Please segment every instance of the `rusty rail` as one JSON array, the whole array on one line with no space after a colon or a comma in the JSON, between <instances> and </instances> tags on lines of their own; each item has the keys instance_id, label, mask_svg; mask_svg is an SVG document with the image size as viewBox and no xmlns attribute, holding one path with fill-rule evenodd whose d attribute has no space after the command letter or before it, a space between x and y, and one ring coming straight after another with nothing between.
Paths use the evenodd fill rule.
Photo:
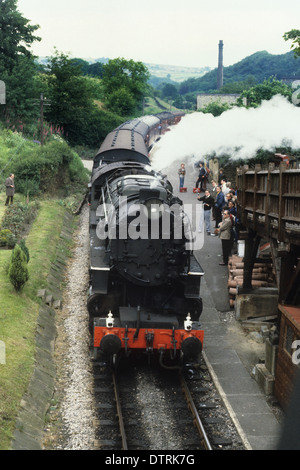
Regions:
<instances>
[{"instance_id":1,"label":"rusty rail","mask_svg":"<svg viewBox=\"0 0 300 470\"><path fill-rule=\"evenodd\" d=\"M112 376L114 388L114 392L116 401L117 412L119 423L121 437L122 443L122 450L128 450L127 439L125 430L123 417L120 399L119 395L118 386L115 374L115 372L113 372Z\"/></svg>"},{"instance_id":2,"label":"rusty rail","mask_svg":"<svg viewBox=\"0 0 300 470\"><path fill-rule=\"evenodd\" d=\"M180 372L180 380L182 388L184 394L190 410L193 416L195 426L196 426L200 435L201 444L204 449L207 450L213 450L205 430L203 424L199 415L193 399L187 384L182 374Z\"/></svg>"}]
</instances>

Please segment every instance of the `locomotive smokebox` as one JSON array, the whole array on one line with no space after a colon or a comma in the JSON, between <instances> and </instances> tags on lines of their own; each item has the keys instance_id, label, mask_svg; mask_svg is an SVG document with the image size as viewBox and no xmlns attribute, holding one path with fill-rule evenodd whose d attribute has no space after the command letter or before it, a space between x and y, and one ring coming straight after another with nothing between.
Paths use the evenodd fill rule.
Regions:
<instances>
[{"instance_id":1,"label":"locomotive smokebox","mask_svg":"<svg viewBox=\"0 0 300 470\"><path fill-rule=\"evenodd\" d=\"M100 349L104 352L110 355L112 355L116 354L121 350L122 346L122 345L121 341L119 337L113 334L108 334L102 338L100 345Z\"/></svg>"},{"instance_id":2,"label":"locomotive smokebox","mask_svg":"<svg viewBox=\"0 0 300 470\"><path fill-rule=\"evenodd\" d=\"M185 358L191 359L196 357L201 353L202 349L202 344L200 340L196 337L192 336L190 336L183 341L181 346L183 354L187 357Z\"/></svg>"}]
</instances>

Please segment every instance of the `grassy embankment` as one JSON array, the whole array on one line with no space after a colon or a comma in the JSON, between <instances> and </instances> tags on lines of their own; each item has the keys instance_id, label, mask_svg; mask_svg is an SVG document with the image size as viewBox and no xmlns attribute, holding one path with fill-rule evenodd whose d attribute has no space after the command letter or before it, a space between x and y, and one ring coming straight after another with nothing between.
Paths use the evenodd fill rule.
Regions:
<instances>
[{"instance_id":1,"label":"grassy embankment","mask_svg":"<svg viewBox=\"0 0 300 470\"><path fill-rule=\"evenodd\" d=\"M56 201L42 201L39 213L31 228L30 232L26 239L26 243L30 254L30 260L28 265L30 278L21 293L16 293L8 279L5 268L9 262L11 255L11 250L0 250L0 339L5 345L5 364L0 364L0 450L9 449L15 426L15 422L22 397L26 391L34 365L36 320L39 312L39 301L36 297L37 291L46 286L46 279L50 269L51 263L55 260L57 243L60 235L65 208ZM4 213L5 193L0 193L0 223Z\"/></svg>"},{"instance_id":2,"label":"grassy embankment","mask_svg":"<svg viewBox=\"0 0 300 470\"><path fill-rule=\"evenodd\" d=\"M163 112L181 111L179 109L171 105L167 102L162 100L163 99L157 99L157 101L154 100L154 98L150 97L146 97L145 104L145 113L148 114L157 114ZM157 102L160 103L161 107L159 106L158 106Z\"/></svg>"}]
</instances>

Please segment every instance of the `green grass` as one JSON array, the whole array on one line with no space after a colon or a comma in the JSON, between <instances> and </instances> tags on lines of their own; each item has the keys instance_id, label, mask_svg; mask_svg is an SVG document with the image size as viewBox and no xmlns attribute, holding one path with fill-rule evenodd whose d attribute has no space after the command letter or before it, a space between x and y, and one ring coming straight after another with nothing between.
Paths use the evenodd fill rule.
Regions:
<instances>
[{"instance_id":1,"label":"green grass","mask_svg":"<svg viewBox=\"0 0 300 470\"><path fill-rule=\"evenodd\" d=\"M160 99L158 99L159 103L167 109L165 110L164 110L158 106L154 99L151 97L147 97L146 100L145 110L145 114L157 114L166 111L178 111L178 109L173 106L170 106L170 104Z\"/></svg>"},{"instance_id":2,"label":"green grass","mask_svg":"<svg viewBox=\"0 0 300 470\"><path fill-rule=\"evenodd\" d=\"M20 294L16 293L8 279L5 268L9 262L12 252L8 250L0 250L0 341L5 342L6 352L6 365L0 364L0 450L9 449L15 426L15 422L22 397L26 391L34 366L36 322L39 311L39 302L36 296L38 290L46 285L46 280L51 266L51 262L55 259L56 249L62 226L63 217L65 210L57 201L42 201L38 216L34 223L26 240L30 255L29 269L30 279ZM0 220L3 214L3 194L0 194Z\"/></svg>"}]
</instances>

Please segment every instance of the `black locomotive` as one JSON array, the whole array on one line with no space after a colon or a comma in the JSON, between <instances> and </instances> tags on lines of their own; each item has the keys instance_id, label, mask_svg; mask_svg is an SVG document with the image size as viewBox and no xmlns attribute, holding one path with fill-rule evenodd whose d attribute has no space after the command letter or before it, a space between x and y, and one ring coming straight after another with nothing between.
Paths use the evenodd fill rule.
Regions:
<instances>
[{"instance_id":1,"label":"black locomotive","mask_svg":"<svg viewBox=\"0 0 300 470\"><path fill-rule=\"evenodd\" d=\"M90 204L90 285L88 303L91 330L93 335L95 356L100 352L103 357L112 359L123 353L128 356L133 349L153 355L159 353L161 364L166 365L166 355L176 362L180 359L184 361L197 360L202 348L203 334L198 321L202 310L202 301L200 297L200 280L203 272L192 251L187 247L189 229L180 198L174 197L172 187L166 176L152 170L148 151L154 143L169 127L180 120L181 114L163 113L155 116L147 116L127 122L108 134L95 157L91 181Z\"/></svg>"}]
</instances>

